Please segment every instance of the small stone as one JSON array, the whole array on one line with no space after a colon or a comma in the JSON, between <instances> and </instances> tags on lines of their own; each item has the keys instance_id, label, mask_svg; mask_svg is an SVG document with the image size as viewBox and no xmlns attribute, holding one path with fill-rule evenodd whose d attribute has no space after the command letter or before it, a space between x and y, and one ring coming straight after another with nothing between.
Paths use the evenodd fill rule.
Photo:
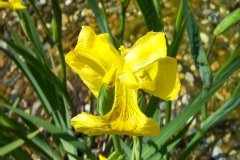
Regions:
<instances>
[{"instance_id":1,"label":"small stone","mask_svg":"<svg viewBox=\"0 0 240 160\"><path fill-rule=\"evenodd\" d=\"M191 83L195 82L194 81L194 77L192 73L188 72L186 72L185 76L185 80L186 80Z\"/></svg>"},{"instance_id":2,"label":"small stone","mask_svg":"<svg viewBox=\"0 0 240 160\"><path fill-rule=\"evenodd\" d=\"M90 104L85 104L85 110L86 112L90 112Z\"/></svg>"},{"instance_id":3,"label":"small stone","mask_svg":"<svg viewBox=\"0 0 240 160\"><path fill-rule=\"evenodd\" d=\"M194 71L192 72L196 71L196 65L194 64L193 63L190 67L191 71Z\"/></svg>"},{"instance_id":4,"label":"small stone","mask_svg":"<svg viewBox=\"0 0 240 160\"><path fill-rule=\"evenodd\" d=\"M40 0L40 5L42 5L46 4L47 1L45 0Z\"/></svg>"},{"instance_id":5,"label":"small stone","mask_svg":"<svg viewBox=\"0 0 240 160\"><path fill-rule=\"evenodd\" d=\"M226 51L224 50L220 50L219 49L218 54L220 57L224 55L225 55Z\"/></svg>"},{"instance_id":6,"label":"small stone","mask_svg":"<svg viewBox=\"0 0 240 160\"><path fill-rule=\"evenodd\" d=\"M32 107L31 110L31 114L34 115L39 115L41 111L41 106L40 108L41 104L41 103L38 99L38 101L34 102Z\"/></svg>"},{"instance_id":7,"label":"small stone","mask_svg":"<svg viewBox=\"0 0 240 160\"><path fill-rule=\"evenodd\" d=\"M181 86L180 93L180 94L178 95L183 96L185 95L187 91L186 86Z\"/></svg>"},{"instance_id":8,"label":"small stone","mask_svg":"<svg viewBox=\"0 0 240 160\"><path fill-rule=\"evenodd\" d=\"M183 68L181 64L178 64L178 72L181 72Z\"/></svg>"},{"instance_id":9,"label":"small stone","mask_svg":"<svg viewBox=\"0 0 240 160\"><path fill-rule=\"evenodd\" d=\"M26 89L25 94L26 96L30 96L33 92L33 88L31 86L27 86Z\"/></svg>"},{"instance_id":10,"label":"small stone","mask_svg":"<svg viewBox=\"0 0 240 160\"><path fill-rule=\"evenodd\" d=\"M189 103L190 95L186 94L182 97L182 102L184 105L188 105Z\"/></svg>"},{"instance_id":11,"label":"small stone","mask_svg":"<svg viewBox=\"0 0 240 160\"><path fill-rule=\"evenodd\" d=\"M166 102L161 102L159 106L161 111L164 111L166 107Z\"/></svg>"},{"instance_id":12,"label":"small stone","mask_svg":"<svg viewBox=\"0 0 240 160\"><path fill-rule=\"evenodd\" d=\"M212 152L212 157L215 159L221 160L219 159L224 160L225 159L224 154L224 153L220 147L219 146L215 146Z\"/></svg>"},{"instance_id":13,"label":"small stone","mask_svg":"<svg viewBox=\"0 0 240 160\"><path fill-rule=\"evenodd\" d=\"M65 2L65 6L66 4L67 6L71 4L72 2L72 0L66 0Z\"/></svg>"},{"instance_id":14,"label":"small stone","mask_svg":"<svg viewBox=\"0 0 240 160\"><path fill-rule=\"evenodd\" d=\"M64 12L62 15L62 26L66 26L68 22L68 17Z\"/></svg>"},{"instance_id":15,"label":"small stone","mask_svg":"<svg viewBox=\"0 0 240 160\"><path fill-rule=\"evenodd\" d=\"M207 34L202 32L200 33L200 37L203 43L208 43L209 42L209 38Z\"/></svg>"},{"instance_id":16,"label":"small stone","mask_svg":"<svg viewBox=\"0 0 240 160\"><path fill-rule=\"evenodd\" d=\"M208 15L213 11L210 9L204 9L203 11L203 15Z\"/></svg>"},{"instance_id":17,"label":"small stone","mask_svg":"<svg viewBox=\"0 0 240 160\"><path fill-rule=\"evenodd\" d=\"M216 61L212 63L211 66L212 71L217 71L218 70L220 66L218 61Z\"/></svg>"},{"instance_id":18,"label":"small stone","mask_svg":"<svg viewBox=\"0 0 240 160\"><path fill-rule=\"evenodd\" d=\"M185 76L184 73L180 72L178 75L180 79L184 79Z\"/></svg>"}]
</instances>

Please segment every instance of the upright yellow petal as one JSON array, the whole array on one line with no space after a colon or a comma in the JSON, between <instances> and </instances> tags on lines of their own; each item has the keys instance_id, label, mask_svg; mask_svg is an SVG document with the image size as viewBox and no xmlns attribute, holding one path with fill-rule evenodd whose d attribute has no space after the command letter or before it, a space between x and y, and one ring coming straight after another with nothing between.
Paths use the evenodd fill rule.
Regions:
<instances>
[{"instance_id":1,"label":"upright yellow petal","mask_svg":"<svg viewBox=\"0 0 240 160\"><path fill-rule=\"evenodd\" d=\"M162 32L148 32L146 35L137 40L137 41L130 49L128 53L126 53L125 49L122 47L120 48L121 50L124 54L125 63L124 68L131 70L133 72L134 72L156 61L160 58L162 58L166 57L167 52L166 45L165 34Z\"/></svg>"},{"instance_id":2,"label":"upright yellow petal","mask_svg":"<svg viewBox=\"0 0 240 160\"><path fill-rule=\"evenodd\" d=\"M98 97L98 93L100 89L102 84L102 80L105 75L105 73L110 71L113 66L121 66L120 56L117 51L113 46L108 39L108 35L106 34L96 35L92 28L87 26L83 26L79 36L77 45L74 50L69 52L66 56L66 61L69 66L79 75L85 84L86 84L96 97ZM108 75L110 77L114 75ZM109 82L110 84L110 79Z\"/></svg>"},{"instance_id":3,"label":"upright yellow petal","mask_svg":"<svg viewBox=\"0 0 240 160\"><path fill-rule=\"evenodd\" d=\"M121 67L120 56L118 52L114 47L109 40L108 34L104 34L96 35L94 31L91 27L86 26L82 26L82 29L78 38L78 43L75 49L80 54L84 54L84 56L85 56L99 64L105 71L106 72L110 70L113 65L114 64Z\"/></svg>"},{"instance_id":4,"label":"upright yellow petal","mask_svg":"<svg viewBox=\"0 0 240 160\"><path fill-rule=\"evenodd\" d=\"M137 104L137 90L128 88L117 81L115 85L115 94L114 103L112 108L110 112L103 116L95 116L87 114L84 112L71 119L71 123L76 131L91 135L110 134L126 135L137 136L156 136L160 134L158 126L156 122L150 118L147 118L140 110Z\"/></svg>"},{"instance_id":5,"label":"upright yellow petal","mask_svg":"<svg viewBox=\"0 0 240 160\"><path fill-rule=\"evenodd\" d=\"M176 99L179 93L180 89L180 81L178 75L177 62L175 58L169 57L165 57L167 58L162 58L158 61L157 74L154 80L155 82L155 90L153 91L151 91L148 90L146 91L164 100L172 100ZM154 68L155 70L157 69L155 68Z\"/></svg>"}]
</instances>

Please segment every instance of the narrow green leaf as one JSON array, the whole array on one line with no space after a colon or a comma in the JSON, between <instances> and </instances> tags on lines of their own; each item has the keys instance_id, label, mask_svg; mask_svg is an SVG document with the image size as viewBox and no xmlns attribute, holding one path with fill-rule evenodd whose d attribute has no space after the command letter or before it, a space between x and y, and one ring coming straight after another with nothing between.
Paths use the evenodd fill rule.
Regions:
<instances>
[{"instance_id":1,"label":"narrow green leaf","mask_svg":"<svg viewBox=\"0 0 240 160\"><path fill-rule=\"evenodd\" d=\"M48 35L50 37L52 37L52 35L49 29L47 28L46 23L46 21L45 23L41 15L40 14L40 13L37 7L36 6L34 1L32 0L27 1L29 2L32 7L32 8L36 14L41 23L41 24Z\"/></svg>"},{"instance_id":2,"label":"narrow green leaf","mask_svg":"<svg viewBox=\"0 0 240 160\"><path fill-rule=\"evenodd\" d=\"M20 21L20 23L25 34L29 39L32 43L36 52L39 53L36 55L40 58L39 59L43 64L48 65L47 59L44 51L43 46L38 33L33 23L27 10L21 10L17 11Z\"/></svg>"},{"instance_id":3,"label":"narrow green leaf","mask_svg":"<svg viewBox=\"0 0 240 160\"><path fill-rule=\"evenodd\" d=\"M240 93L233 98L232 98L225 103L224 104L222 107L215 112L203 122L201 124L201 130L197 132L197 133L181 154L179 158L179 160L185 160L188 155L192 150L204 136L207 131L216 125L229 115L230 113L238 107L240 106Z\"/></svg>"},{"instance_id":4,"label":"narrow green leaf","mask_svg":"<svg viewBox=\"0 0 240 160\"><path fill-rule=\"evenodd\" d=\"M125 154L126 152L126 154L129 160L130 158L131 160L132 150L128 147L130 146L127 146L125 142L121 139L120 138L120 143L122 148L123 148Z\"/></svg>"},{"instance_id":5,"label":"narrow green leaf","mask_svg":"<svg viewBox=\"0 0 240 160\"><path fill-rule=\"evenodd\" d=\"M97 100L97 107L100 115L104 115L108 113L111 109L113 105L114 99L114 93L115 89L113 88L108 87L108 85L104 84L103 84L100 90L98 99Z\"/></svg>"},{"instance_id":6,"label":"narrow green leaf","mask_svg":"<svg viewBox=\"0 0 240 160\"><path fill-rule=\"evenodd\" d=\"M27 67L21 60L15 52L11 52L14 54L12 54L6 50L0 47L0 50L3 50L16 64L21 70L28 79L31 84L34 88L36 92L44 107L46 107L45 110L48 115L52 112L52 108L50 104L50 103L45 95L44 91L42 89L33 75Z\"/></svg>"},{"instance_id":7,"label":"narrow green leaf","mask_svg":"<svg viewBox=\"0 0 240 160\"><path fill-rule=\"evenodd\" d=\"M222 120L227 117L230 113L238 107L240 107L240 94L239 92L236 96L230 99L225 103L224 104L223 106L216 111L209 117L203 122L201 124L201 128L203 131L207 131L208 130L217 124Z\"/></svg>"},{"instance_id":8,"label":"narrow green leaf","mask_svg":"<svg viewBox=\"0 0 240 160\"><path fill-rule=\"evenodd\" d=\"M160 107L159 106L160 100L158 97L152 96L150 99L149 103L148 104L144 113L147 117L152 117L154 115L156 108Z\"/></svg>"},{"instance_id":9,"label":"narrow green leaf","mask_svg":"<svg viewBox=\"0 0 240 160\"><path fill-rule=\"evenodd\" d=\"M98 1L96 0L88 0L88 2L93 12L99 28L101 33L108 33L109 35L110 40L115 47L117 47L116 42L115 42L110 30L108 26L107 17L106 19L105 9L103 3L102 4L102 9L103 7L102 12L98 5Z\"/></svg>"},{"instance_id":10,"label":"narrow green leaf","mask_svg":"<svg viewBox=\"0 0 240 160\"><path fill-rule=\"evenodd\" d=\"M16 158L14 159L28 160L32 160L32 159L28 153L24 150L21 148L16 148L16 149L7 154L6 154L2 156L1 155L1 160L9 160L9 158L10 156ZM0 145L2 146L8 144L12 142L12 139L8 138L10 137L4 136L0 139Z\"/></svg>"},{"instance_id":11,"label":"narrow green leaf","mask_svg":"<svg viewBox=\"0 0 240 160\"><path fill-rule=\"evenodd\" d=\"M162 31L164 30L163 25L161 21L160 16L156 10L156 8L155 8L153 0L147 0L149 1L143 0L137 0L137 2L141 11L143 14L147 27L149 31L153 31L157 32L158 31Z\"/></svg>"},{"instance_id":12,"label":"narrow green leaf","mask_svg":"<svg viewBox=\"0 0 240 160\"><path fill-rule=\"evenodd\" d=\"M54 136L58 136L58 138L60 138L68 142L72 145L74 146L84 153L88 155L88 157L94 160L96 159L95 157L89 148L88 148L81 142L76 139L71 135L67 132L63 130L62 129L55 126L54 125L47 122L42 119L39 118L33 115L28 114L21 110L17 108L13 108L10 106L6 104L1 104L0 102L0 107L1 105L9 109L12 109L13 111L14 112L23 118L28 120L31 121L35 122L37 125L41 126L47 130Z\"/></svg>"},{"instance_id":13,"label":"narrow green leaf","mask_svg":"<svg viewBox=\"0 0 240 160\"><path fill-rule=\"evenodd\" d=\"M216 35L217 36L223 33L235 24L240 21L240 8L237 9L229 14L219 23L213 32L215 36Z\"/></svg>"},{"instance_id":14,"label":"narrow green leaf","mask_svg":"<svg viewBox=\"0 0 240 160\"><path fill-rule=\"evenodd\" d=\"M8 153L20 146L24 144L24 140L23 139L19 139L14 141L13 142L6 145L2 147L1 146L0 152L0 156L4 156L3 155ZM31 139L37 135L40 131L41 130L37 130L31 133L26 136L28 139Z\"/></svg>"},{"instance_id":15,"label":"narrow green leaf","mask_svg":"<svg viewBox=\"0 0 240 160\"><path fill-rule=\"evenodd\" d=\"M177 29L177 26L175 30L177 31L173 32L176 34L173 37L173 39L170 47L169 56L174 57L176 57L177 52L182 41L184 31L186 26L186 22L188 21L188 18L190 14L190 12L189 12L185 20L184 21L182 26ZM181 7L180 9L182 9Z\"/></svg>"},{"instance_id":16,"label":"narrow green leaf","mask_svg":"<svg viewBox=\"0 0 240 160\"><path fill-rule=\"evenodd\" d=\"M199 28L192 12L188 4L187 0L183 0L183 15L184 19L186 19L190 11L190 14L187 21L186 27L188 35L189 41L193 59L194 59L195 63L200 75L201 79L203 83L203 87L205 88L209 88L211 85L212 79L212 75L210 67L203 48L199 34Z\"/></svg>"},{"instance_id":17,"label":"narrow green leaf","mask_svg":"<svg viewBox=\"0 0 240 160\"><path fill-rule=\"evenodd\" d=\"M30 125L31 130L30 130L23 125L7 117L3 111L1 109L0 112L0 123L1 121L3 126L0 125L3 129L1 130L5 131L3 133L13 132L14 133L18 133L18 136L25 141L25 144L31 149L38 152L40 154L45 158L48 159L60 159L56 154L52 147L50 145L48 141L42 134L38 134L37 136L30 140L26 138L26 135L33 131L33 130L37 130L37 126L36 128L30 121L26 121L24 118L23 120L29 127ZM5 144L7 144L6 142Z\"/></svg>"},{"instance_id":18,"label":"narrow green leaf","mask_svg":"<svg viewBox=\"0 0 240 160\"><path fill-rule=\"evenodd\" d=\"M200 92L197 97L188 105L184 111L167 125L165 126L161 129L161 133L159 136L151 138L151 139L148 143L143 146L143 152L142 156L145 160L146 159L154 153L155 153L157 149L159 148L171 138L190 118L198 113L201 108L214 94L222 85L230 75L240 67L240 57L235 60L232 64L218 79L214 81L208 93L203 96L202 96ZM158 148L156 148L157 145Z\"/></svg>"},{"instance_id":19,"label":"narrow green leaf","mask_svg":"<svg viewBox=\"0 0 240 160\"><path fill-rule=\"evenodd\" d=\"M54 85L59 92L64 92L64 90L63 86L61 82L55 74L51 72L51 70L45 65L40 63L38 59L36 59L27 51L23 48L19 47L21 46L16 45L8 40L1 36L0 35L0 39L7 43L8 47L9 47L17 53L19 53L22 57L23 56L26 61L40 73L44 75L46 79ZM5 53L10 56L10 53L6 51ZM15 57L19 56L16 53L16 55Z\"/></svg>"}]
</instances>

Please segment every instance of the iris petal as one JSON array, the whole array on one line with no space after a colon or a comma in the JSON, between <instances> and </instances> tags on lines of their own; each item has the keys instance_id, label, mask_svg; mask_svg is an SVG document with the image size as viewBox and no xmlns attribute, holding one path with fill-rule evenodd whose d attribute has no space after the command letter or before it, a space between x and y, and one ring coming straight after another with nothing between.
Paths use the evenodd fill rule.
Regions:
<instances>
[{"instance_id":1,"label":"iris petal","mask_svg":"<svg viewBox=\"0 0 240 160\"><path fill-rule=\"evenodd\" d=\"M148 32L145 36L141 37L130 49L128 53L124 53L125 64L124 68L131 70L133 72L134 72L156 61L160 58L162 58L166 57L167 52L166 51L166 45L165 34L162 32ZM126 50L121 47L123 53Z\"/></svg>"},{"instance_id":2,"label":"iris petal","mask_svg":"<svg viewBox=\"0 0 240 160\"><path fill-rule=\"evenodd\" d=\"M120 57L117 50L114 47L109 40L108 35L109 34L104 34L96 35L94 31L91 27L85 26L83 26L79 36L78 39L78 43L75 49L76 51L94 61L100 65L105 71L106 72L111 69L111 68L113 65L114 64L118 66L121 66Z\"/></svg>"},{"instance_id":3,"label":"iris petal","mask_svg":"<svg viewBox=\"0 0 240 160\"><path fill-rule=\"evenodd\" d=\"M0 8L9 8L13 10L27 9L26 8L26 6L22 5L21 0L9 0L8 2L4 2L1 0L0 3Z\"/></svg>"},{"instance_id":4,"label":"iris petal","mask_svg":"<svg viewBox=\"0 0 240 160\"><path fill-rule=\"evenodd\" d=\"M91 135L110 134L126 135L137 136L143 136L141 135L150 136L156 136L160 134L157 123L152 119L145 116L140 110L137 104L137 90L133 89L130 89L116 81L115 88L115 94L114 103L112 108L110 112L103 116L96 116L90 115L84 112L75 117L71 121L71 123L74 127L76 131Z\"/></svg>"},{"instance_id":5,"label":"iris petal","mask_svg":"<svg viewBox=\"0 0 240 160\"><path fill-rule=\"evenodd\" d=\"M164 57L166 58L161 58L158 62L158 71L154 81L155 81L155 85L156 89L154 91L150 91L148 90L149 93L153 94L153 95L165 100L172 100L176 99L180 90L180 81L178 76L177 63L176 59L169 57Z\"/></svg>"},{"instance_id":6,"label":"iris petal","mask_svg":"<svg viewBox=\"0 0 240 160\"><path fill-rule=\"evenodd\" d=\"M68 65L80 76L83 81L89 88L93 94L97 97L102 84L102 80L105 75L105 73L111 70L112 66L116 65L117 66L121 66L120 56L117 51L113 46L108 39L108 35L106 34L96 35L92 28L87 26L83 26L79 36L77 45L74 50L68 53L65 58Z\"/></svg>"}]
</instances>

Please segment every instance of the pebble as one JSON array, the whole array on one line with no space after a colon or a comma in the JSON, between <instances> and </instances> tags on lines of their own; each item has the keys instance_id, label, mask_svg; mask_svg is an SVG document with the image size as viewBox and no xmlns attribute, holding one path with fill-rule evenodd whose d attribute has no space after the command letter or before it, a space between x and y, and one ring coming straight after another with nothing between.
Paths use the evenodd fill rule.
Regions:
<instances>
[{"instance_id":1,"label":"pebble","mask_svg":"<svg viewBox=\"0 0 240 160\"><path fill-rule=\"evenodd\" d=\"M223 57L221 56L225 55L226 51L224 50L219 50L218 52L218 56Z\"/></svg>"},{"instance_id":2,"label":"pebble","mask_svg":"<svg viewBox=\"0 0 240 160\"><path fill-rule=\"evenodd\" d=\"M203 15L208 15L213 11L210 9L204 9L203 11Z\"/></svg>"},{"instance_id":3,"label":"pebble","mask_svg":"<svg viewBox=\"0 0 240 160\"><path fill-rule=\"evenodd\" d=\"M42 5L46 4L47 1L45 0L40 0L40 5Z\"/></svg>"},{"instance_id":4,"label":"pebble","mask_svg":"<svg viewBox=\"0 0 240 160\"><path fill-rule=\"evenodd\" d=\"M71 4L72 2L72 0L66 0L65 2L65 6L66 4L67 6Z\"/></svg>"},{"instance_id":5,"label":"pebble","mask_svg":"<svg viewBox=\"0 0 240 160\"><path fill-rule=\"evenodd\" d=\"M186 80L191 83L195 82L194 81L194 77L192 73L188 72L186 72L185 76L185 80Z\"/></svg>"},{"instance_id":6,"label":"pebble","mask_svg":"<svg viewBox=\"0 0 240 160\"><path fill-rule=\"evenodd\" d=\"M41 102L38 100L34 102L31 109L31 114L34 115L39 115L41 111Z\"/></svg>"},{"instance_id":7,"label":"pebble","mask_svg":"<svg viewBox=\"0 0 240 160\"><path fill-rule=\"evenodd\" d=\"M213 149L212 153L212 157L215 159L222 160L226 160L225 155L224 157L224 152L222 150L219 146L215 146Z\"/></svg>"},{"instance_id":8,"label":"pebble","mask_svg":"<svg viewBox=\"0 0 240 160\"><path fill-rule=\"evenodd\" d=\"M186 94L182 97L182 102L184 105L188 105L189 103L190 95Z\"/></svg>"},{"instance_id":9,"label":"pebble","mask_svg":"<svg viewBox=\"0 0 240 160\"><path fill-rule=\"evenodd\" d=\"M209 41L209 36L205 33L201 32L200 35L201 41L204 43L208 43Z\"/></svg>"},{"instance_id":10,"label":"pebble","mask_svg":"<svg viewBox=\"0 0 240 160\"><path fill-rule=\"evenodd\" d=\"M220 66L219 62L218 61L214 61L211 65L212 66L210 66L212 71L214 72L218 70Z\"/></svg>"}]
</instances>

